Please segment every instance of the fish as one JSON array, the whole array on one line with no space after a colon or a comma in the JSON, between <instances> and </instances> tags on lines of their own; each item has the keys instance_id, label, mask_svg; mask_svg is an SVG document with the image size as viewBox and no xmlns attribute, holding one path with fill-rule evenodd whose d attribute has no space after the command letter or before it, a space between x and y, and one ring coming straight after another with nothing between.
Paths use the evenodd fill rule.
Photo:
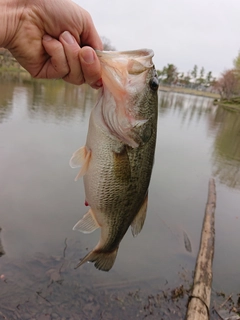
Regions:
<instances>
[{"instance_id":1,"label":"fish","mask_svg":"<svg viewBox=\"0 0 240 320\"><path fill-rule=\"evenodd\" d=\"M76 268L87 262L93 262L96 268L103 271L110 271L115 261L120 243L131 224L131 230L134 237L140 232L145 221L148 201L148 191L154 160L157 132L158 102L158 76L152 60L154 53L149 48L131 51L96 51L101 64L103 85L97 102L90 115L86 144L75 152L70 159L71 168L81 167L76 179L83 177L85 192L85 205L89 206L89 210L76 224L72 229L85 233L90 233L101 227L100 240L94 249L87 254L78 264Z\"/></svg>"}]
</instances>

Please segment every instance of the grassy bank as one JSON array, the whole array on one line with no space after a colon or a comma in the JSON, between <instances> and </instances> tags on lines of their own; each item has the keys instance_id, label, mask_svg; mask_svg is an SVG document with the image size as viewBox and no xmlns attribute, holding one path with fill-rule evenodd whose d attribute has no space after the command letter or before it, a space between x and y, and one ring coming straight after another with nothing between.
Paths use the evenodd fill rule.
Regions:
<instances>
[{"instance_id":1,"label":"grassy bank","mask_svg":"<svg viewBox=\"0 0 240 320\"><path fill-rule=\"evenodd\" d=\"M16 66L1 66L0 69L0 73L3 72L22 72L26 73L27 72L24 68Z\"/></svg>"},{"instance_id":2,"label":"grassy bank","mask_svg":"<svg viewBox=\"0 0 240 320\"><path fill-rule=\"evenodd\" d=\"M222 99L218 101L216 99L215 104L216 104L223 107L224 108L237 112L240 112L240 97L235 97L231 99Z\"/></svg>"},{"instance_id":3,"label":"grassy bank","mask_svg":"<svg viewBox=\"0 0 240 320\"><path fill-rule=\"evenodd\" d=\"M32 78L30 74L24 69L22 67L14 66L6 67L8 66L2 66L4 67L0 67L0 80L9 80L14 79L17 77L22 78L22 80L32 80ZM187 94L204 97L210 97L208 98L218 99L220 98L219 94L206 91L201 91L189 88L179 87L161 86L160 84L159 89L159 90L165 92L174 92L178 93Z\"/></svg>"},{"instance_id":4,"label":"grassy bank","mask_svg":"<svg viewBox=\"0 0 240 320\"><path fill-rule=\"evenodd\" d=\"M21 83L25 81L31 81L32 79L31 75L26 71L21 69L11 68L0 68L0 83L13 82L17 82Z\"/></svg>"},{"instance_id":5,"label":"grassy bank","mask_svg":"<svg viewBox=\"0 0 240 320\"><path fill-rule=\"evenodd\" d=\"M207 97L211 98L216 99L220 98L219 94L211 92L195 90L195 89L180 87L173 87L161 86L160 84L159 89L160 91L169 92L174 92L178 93L194 95L198 96Z\"/></svg>"}]
</instances>

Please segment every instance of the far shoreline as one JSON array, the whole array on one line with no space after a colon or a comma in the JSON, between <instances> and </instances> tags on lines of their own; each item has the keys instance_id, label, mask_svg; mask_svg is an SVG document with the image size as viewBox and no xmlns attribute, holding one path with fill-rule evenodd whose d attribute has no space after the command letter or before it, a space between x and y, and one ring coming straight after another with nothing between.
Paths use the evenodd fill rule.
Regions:
<instances>
[{"instance_id":1,"label":"far shoreline","mask_svg":"<svg viewBox=\"0 0 240 320\"><path fill-rule=\"evenodd\" d=\"M194 89L184 87L170 86L164 86L160 84L159 89L157 90L164 92L173 92L177 93L186 94L203 97L206 97L214 99L220 99L220 95L216 93L207 91L202 91ZM4 79L9 78L5 76L15 76L22 77L24 81L25 80L35 80L24 68L20 67L6 67L6 66L0 68L0 78Z\"/></svg>"},{"instance_id":2,"label":"far shoreline","mask_svg":"<svg viewBox=\"0 0 240 320\"><path fill-rule=\"evenodd\" d=\"M159 91L166 92L172 92L186 94L198 96L202 97L206 97L214 99L220 99L220 95L216 93L207 91L202 91L194 89L182 87L170 86L164 86L160 85L159 87Z\"/></svg>"}]
</instances>

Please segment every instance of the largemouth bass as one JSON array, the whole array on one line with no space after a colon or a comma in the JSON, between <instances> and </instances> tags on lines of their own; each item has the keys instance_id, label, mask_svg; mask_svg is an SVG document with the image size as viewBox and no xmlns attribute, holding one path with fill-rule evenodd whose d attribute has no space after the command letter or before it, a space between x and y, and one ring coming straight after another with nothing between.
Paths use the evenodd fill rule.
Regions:
<instances>
[{"instance_id":1,"label":"largemouth bass","mask_svg":"<svg viewBox=\"0 0 240 320\"><path fill-rule=\"evenodd\" d=\"M157 73L152 62L153 50L142 50L121 52L97 52L102 68L102 76L103 86L99 99L90 116L86 145L75 152L70 161L70 167L81 167L80 171L75 180L83 176L86 198L85 204L90 206L89 210L73 229L86 233L90 233L100 227L101 231L100 240L96 247L81 260L77 267L88 261L94 262L95 268L106 271L110 270L114 264L120 242L130 226L134 237L142 230L146 215L148 198L148 189L153 165L157 130L158 100L157 94L158 88L158 80Z\"/></svg>"}]
</instances>

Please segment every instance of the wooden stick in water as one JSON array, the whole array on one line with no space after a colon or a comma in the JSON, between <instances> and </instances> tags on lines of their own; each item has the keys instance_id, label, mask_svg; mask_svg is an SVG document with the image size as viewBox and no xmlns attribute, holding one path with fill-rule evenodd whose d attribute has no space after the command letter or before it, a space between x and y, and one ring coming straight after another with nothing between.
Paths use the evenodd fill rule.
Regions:
<instances>
[{"instance_id":1,"label":"wooden stick in water","mask_svg":"<svg viewBox=\"0 0 240 320\"><path fill-rule=\"evenodd\" d=\"M205 215L203 223L200 247L196 264L192 295L189 297L189 301L187 313L186 320L201 320L210 319L209 312L211 294L212 276L212 264L214 252L215 229L214 225L215 219L216 195L215 182L212 177L209 181L208 200L205 211Z\"/></svg>"}]
</instances>

